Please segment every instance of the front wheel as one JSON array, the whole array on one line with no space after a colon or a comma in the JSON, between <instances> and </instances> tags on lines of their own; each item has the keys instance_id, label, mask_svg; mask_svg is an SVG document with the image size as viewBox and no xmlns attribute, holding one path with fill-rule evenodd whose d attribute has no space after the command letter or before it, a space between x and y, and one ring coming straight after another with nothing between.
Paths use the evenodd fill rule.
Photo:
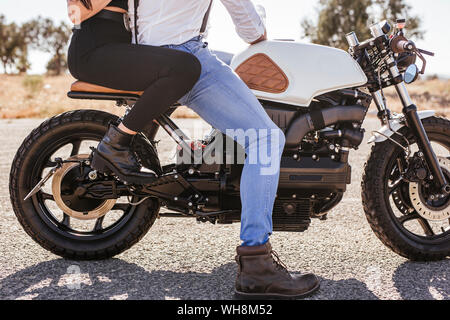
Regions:
<instances>
[{"instance_id":1,"label":"front wheel","mask_svg":"<svg viewBox=\"0 0 450 320\"><path fill-rule=\"evenodd\" d=\"M423 161L415 139L406 127L401 132L410 144L411 152L409 156L401 147L391 141L376 144L373 148L369 159L365 166L365 171L362 184L362 196L365 213L371 228L382 242L398 254L411 260L420 261L430 261L441 260L450 255L450 195L441 193L434 188L433 178ZM446 177L450 182L450 121L442 118L433 117L423 120L423 124ZM397 135L393 138L399 143L405 145L405 140Z\"/></svg>"},{"instance_id":2,"label":"front wheel","mask_svg":"<svg viewBox=\"0 0 450 320\"><path fill-rule=\"evenodd\" d=\"M10 176L10 193L13 209L24 230L39 244L46 249L65 258L80 260L105 259L120 253L129 248L140 240L152 226L159 212L159 201L151 198L141 202L133 196L131 204L127 197L110 200L81 198L76 195L76 187L79 176L84 173L81 169L89 171L89 167L84 167L76 161L89 159L90 147L95 147L105 134L109 124L118 121L118 117L105 112L90 110L79 110L64 113L47 120L31 132L19 149L12 164ZM56 157L73 162L66 162L53 176L40 191L26 201L24 199L30 191L55 165ZM60 179L57 184L54 179Z\"/></svg>"}]
</instances>

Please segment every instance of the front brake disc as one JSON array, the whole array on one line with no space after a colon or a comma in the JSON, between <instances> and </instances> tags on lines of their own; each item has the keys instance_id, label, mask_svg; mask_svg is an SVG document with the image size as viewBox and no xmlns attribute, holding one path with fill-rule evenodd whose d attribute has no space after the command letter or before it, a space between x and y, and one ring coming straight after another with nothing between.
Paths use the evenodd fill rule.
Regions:
<instances>
[{"instance_id":1,"label":"front brake disc","mask_svg":"<svg viewBox=\"0 0 450 320\"><path fill-rule=\"evenodd\" d=\"M444 204L442 204L438 207L434 207L427 202L424 197L421 186L418 182L411 182L409 185L409 195L413 206L419 215L427 220L434 221L442 221L450 219L450 198L448 195ZM439 162L441 167L449 173L450 173L450 160L444 157L438 157Z\"/></svg>"}]
</instances>

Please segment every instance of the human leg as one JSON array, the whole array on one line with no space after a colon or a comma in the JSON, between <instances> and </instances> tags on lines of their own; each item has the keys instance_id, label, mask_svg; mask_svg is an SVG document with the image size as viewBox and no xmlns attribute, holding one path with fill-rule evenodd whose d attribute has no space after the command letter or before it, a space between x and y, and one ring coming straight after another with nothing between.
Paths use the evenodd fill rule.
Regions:
<instances>
[{"instance_id":1,"label":"human leg","mask_svg":"<svg viewBox=\"0 0 450 320\"><path fill-rule=\"evenodd\" d=\"M205 48L194 43L180 48L196 54L202 64L202 72L200 79L189 94L182 98L181 102L189 106L214 127L234 138L244 147L247 155L241 180L241 200L242 204L241 221L241 235L242 245L237 248L236 261L239 267L235 285L237 295L246 298L299 298L312 293L319 288L319 280L314 274L292 276L272 248L268 239L272 231L272 211L278 185L280 162L285 140L282 132L270 119L253 94L234 72L218 60ZM238 130L245 133L246 139L240 142ZM269 161L265 161L263 154L269 149ZM252 157L258 149L256 160Z\"/></svg>"},{"instance_id":2,"label":"human leg","mask_svg":"<svg viewBox=\"0 0 450 320\"><path fill-rule=\"evenodd\" d=\"M278 185L280 162L285 140L283 132L274 124L252 92L248 88L228 66L220 62L207 48L203 48L201 44L193 42L177 48L184 50L189 50L197 56L202 65L202 74L191 92L182 98L181 102L194 110L206 121L219 130L234 139L244 147L247 155L241 179L241 200L242 204L241 223L241 238L244 246L253 246L262 245L267 242L272 231L272 211Z\"/></svg>"},{"instance_id":3,"label":"human leg","mask_svg":"<svg viewBox=\"0 0 450 320\"><path fill-rule=\"evenodd\" d=\"M134 45L123 43L111 43L98 48L81 60L84 69L79 71L80 79L104 86L116 89L135 91L144 91L140 98L128 114L124 117L123 124L128 128L136 132L140 131L153 120L165 111L192 88L199 78L201 67L195 56L187 53L160 47Z\"/></svg>"}]
</instances>

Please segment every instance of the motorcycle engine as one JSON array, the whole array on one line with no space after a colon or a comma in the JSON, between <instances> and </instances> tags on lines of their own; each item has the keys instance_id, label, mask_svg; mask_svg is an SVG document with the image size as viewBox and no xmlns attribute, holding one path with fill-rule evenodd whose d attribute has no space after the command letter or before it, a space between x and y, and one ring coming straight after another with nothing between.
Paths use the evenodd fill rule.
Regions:
<instances>
[{"instance_id":1,"label":"motorcycle engine","mask_svg":"<svg viewBox=\"0 0 450 320\"><path fill-rule=\"evenodd\" d=\"M351 182L351 167L348 162L349 150L358 147L363 139L364 133L360 123L345 122L336 124L318 131L308 133L303 139L299 149L285 149L281 162L279 185L272 214L274 231L283 231L302 232L308 229L312 218L326 219L326 214L340 202L347 187ZM220 224L228 224L239 222L241 218L240 182L243 165L227 164L225 168L202 164L196 169L203 174L216 174L217 186L220 190L217 196L213 196L214 192L207 195L210 201L204 208L205 212L221 212L214 221ZM261 102L264 108L275 124L285 132L288 131L293 120L305 113L309 113L309 109L289 106L280 103L268 102ZM357 104L354 91L337 93L321 97L324 109L335 105L352 105ZM235 160L238 153L242 153L242 148L235 143ZM230 138L224 137L223 142L227 145ZM207 188L214 188L210 182ZM196 182L197 177L191 181ZM343 96L345 101L341 101Z\"/></svg>"},{"instance_id":2,"label":"motorcycle engine","mask_svg":"<svg viewBox=\"0 0 450 320\"><path fill-rule=\"evenodd\" d=\"M314 158L310 155L296 158L292 157L283 157L281 164L279 188L272 215L274 231L293 232L303 232L308 229L312 218L326 219L326 214L340 202L347 186L351 181L351 166L347 163L334 160L329 157ZM238 188L240 175L235 173L227 182L227 190L222 192L220 209L225 210L240 209L240 201ZM240 213L220 215L217 222L221 224L229 224L241 221Z\"/></svg>"}]
</instances>

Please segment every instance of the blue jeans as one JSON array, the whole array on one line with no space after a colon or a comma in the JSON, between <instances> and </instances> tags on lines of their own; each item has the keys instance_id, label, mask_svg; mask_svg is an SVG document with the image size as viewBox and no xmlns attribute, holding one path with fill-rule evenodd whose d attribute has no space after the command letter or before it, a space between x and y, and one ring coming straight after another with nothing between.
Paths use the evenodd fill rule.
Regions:
<instances>
[{"instance_id":1,"label":"blue jeans","mask_svg":"<svg viewBox=\"0 0 450 320\"><path fill-rule=\"evenodd\" d=\"M208 48L199 36L181 45L170 45L166 47L191 53L197 57L202 67L201 75L194 88L179 101L193 110L214 128L231 137L244 147L247 155L241 179L240 190L242 206L241 219L241 232L240 236L243 246L258 246L266 243L273 231L272 212L278 186L281 156L284 148L285 140L283 132L274 124L252 92L230 67L218 59ZM241 129L245 132L256 132L256 134L249 134L245 141L229 134ZM264 156L252 157L248 155L260 154L269 151L264 162Z\"/></svg>"}]
</instances>

